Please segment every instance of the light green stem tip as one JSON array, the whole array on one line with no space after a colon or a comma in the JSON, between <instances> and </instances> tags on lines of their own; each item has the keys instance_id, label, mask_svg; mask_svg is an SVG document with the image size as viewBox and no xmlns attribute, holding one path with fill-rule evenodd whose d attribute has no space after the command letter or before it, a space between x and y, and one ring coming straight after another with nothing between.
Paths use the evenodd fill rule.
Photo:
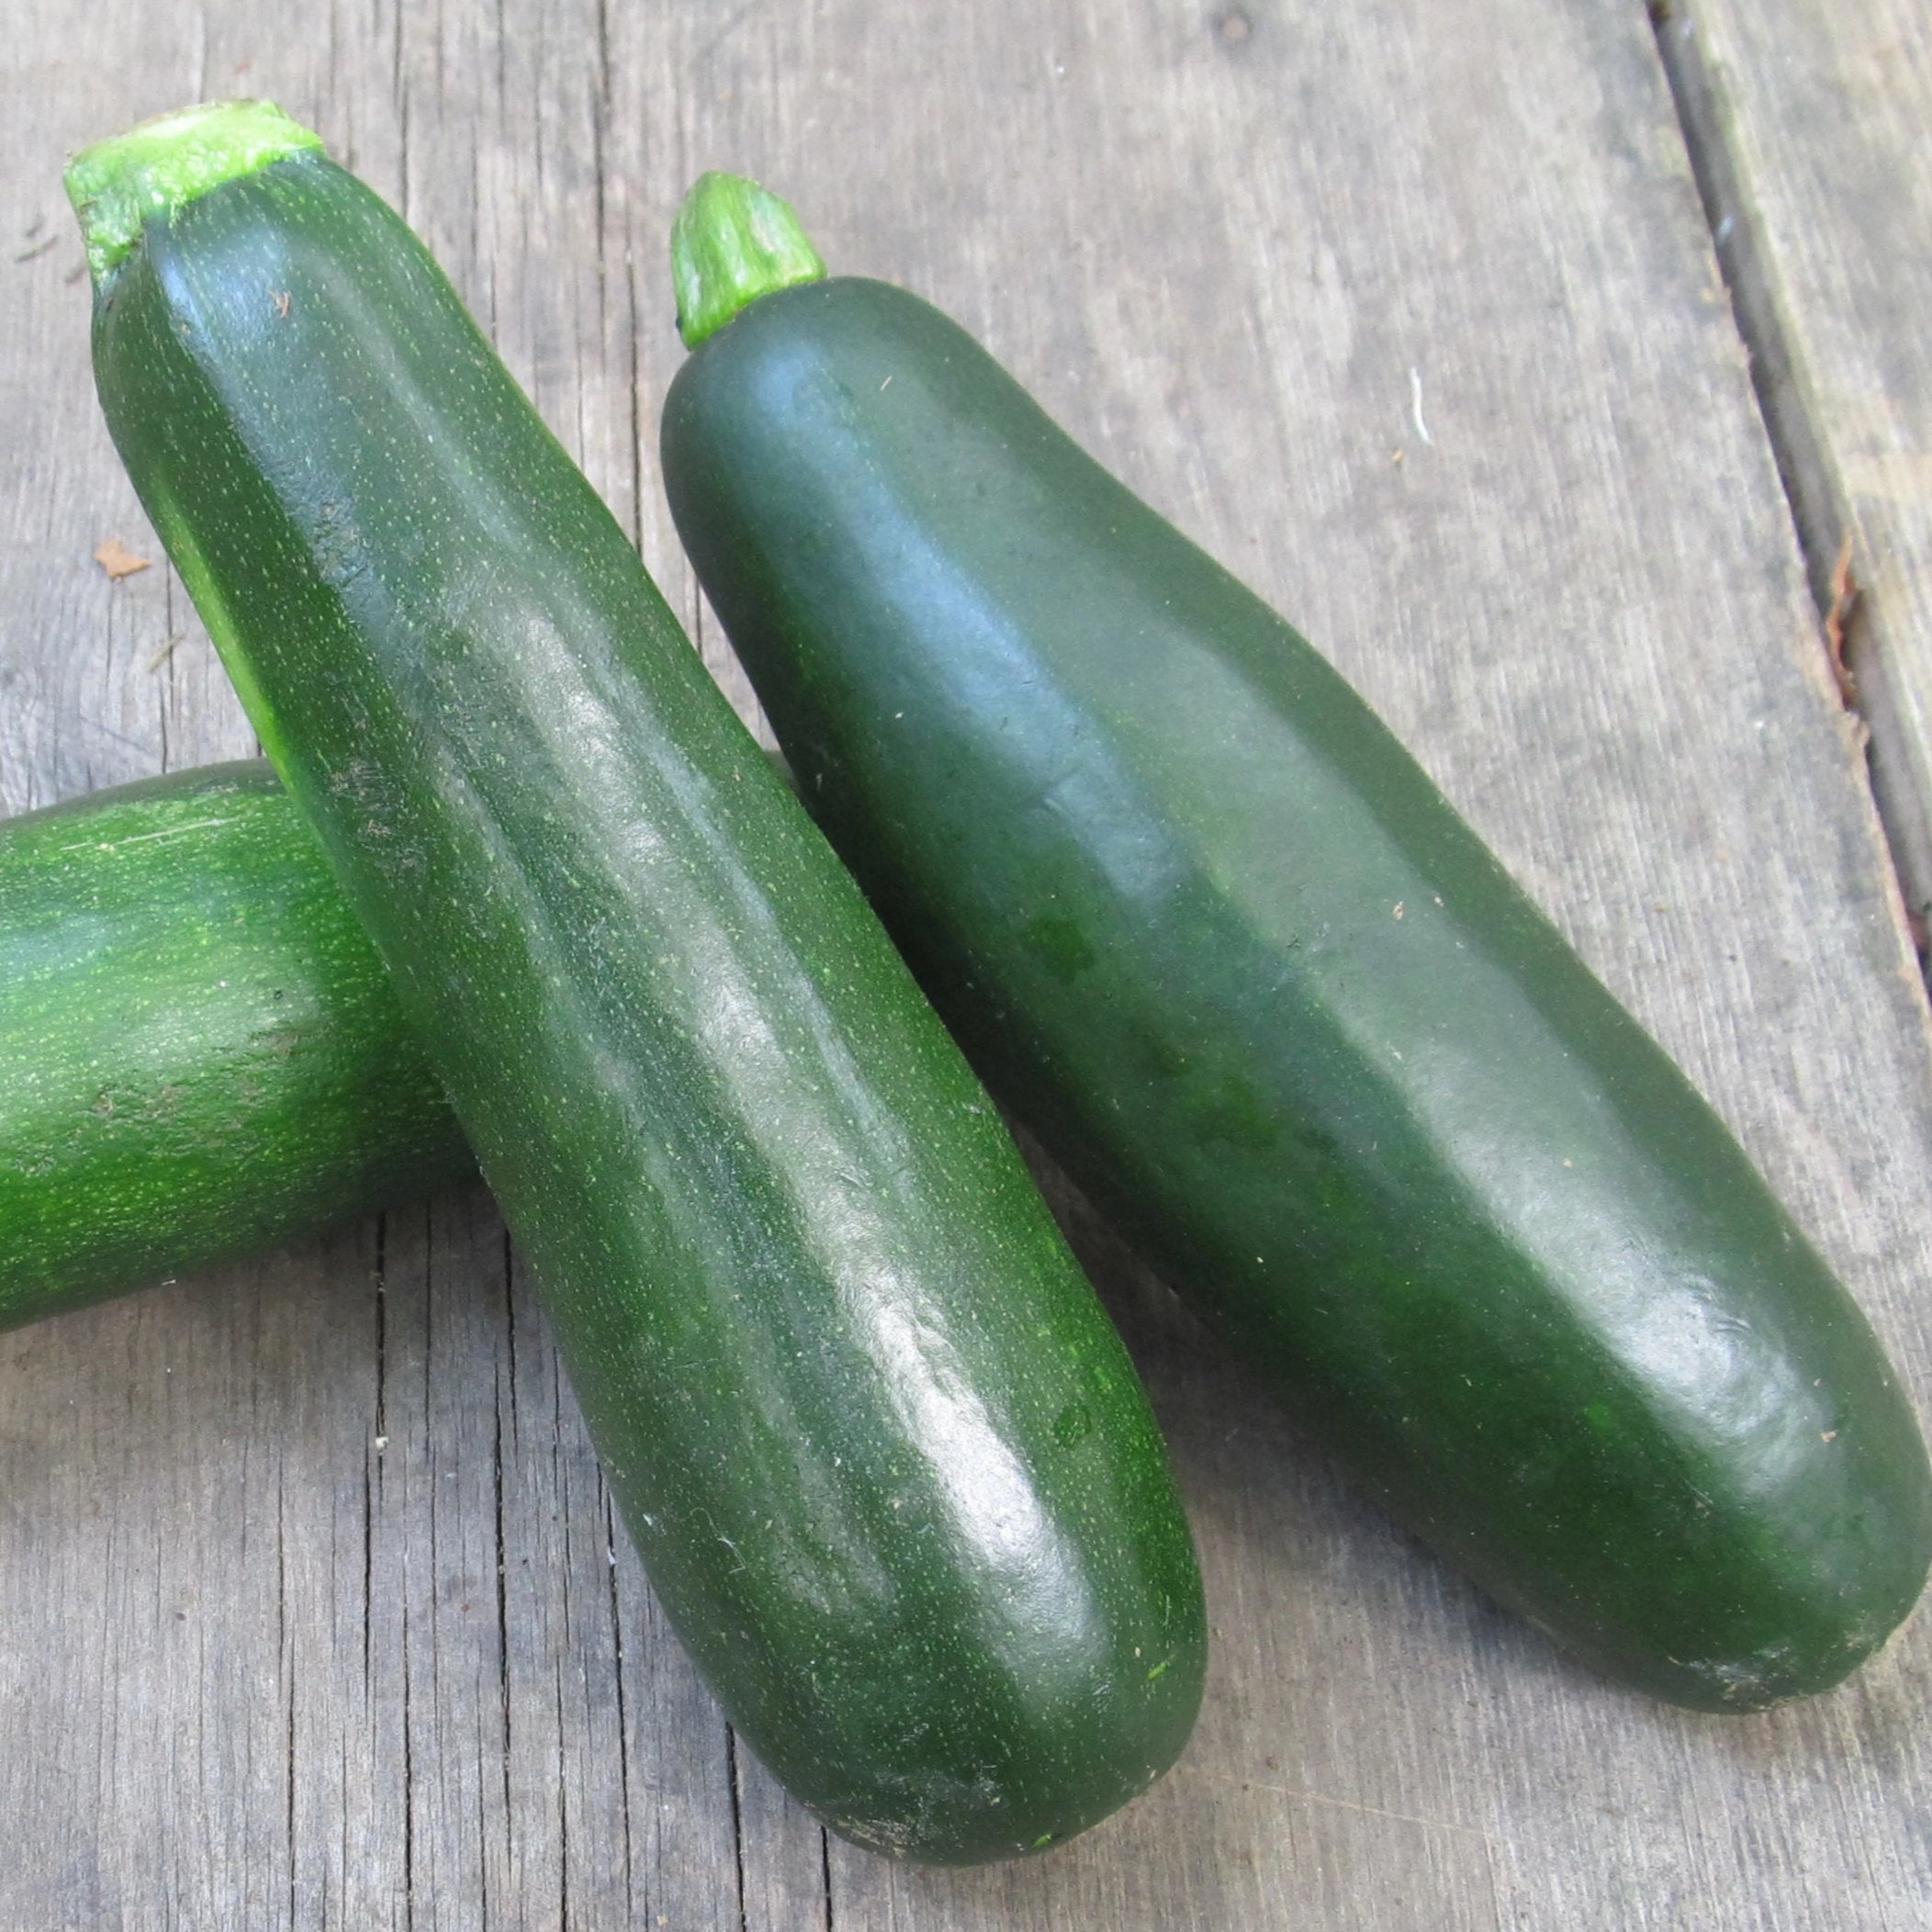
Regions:
<instances>
[{"instance_id":1,"label":"light green stem tip","mask_svg":"<svg viewBox=\"0 0 1932 1932\"><path fill-rule=\"evenodd\" d=\"M752 302L779 288L824 277L826 271L790 205L747 177L711 171L702 175L688 194L674 221L671 239L672 269L680 332L687 347L694 348Z\"/></svg>"},{"instance_id":2,"label":"light green stem tip","mask_svg":"<svg viewBox=\"0 0 1932 1932\"><path fill-rule=\"evenodd\" d=\"M147 120L123 133L83 149L67 165L63 181L82 228L91 274L96 285L132 250L149 216L172 213L210 189L293 154L321 150L320 139L268 101L238 100L194 106Z\"/></svg>"}]
</instances>

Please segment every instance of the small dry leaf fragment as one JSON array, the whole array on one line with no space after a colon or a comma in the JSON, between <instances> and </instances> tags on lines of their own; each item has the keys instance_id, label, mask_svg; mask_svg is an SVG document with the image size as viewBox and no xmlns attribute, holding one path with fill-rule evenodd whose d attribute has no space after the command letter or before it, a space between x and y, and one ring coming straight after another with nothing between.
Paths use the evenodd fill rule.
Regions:
<instances>
[{"instance_id":1,"label":"small dry leaf fragment","mask_svg":"<svg viewBox=\"0 0 1932 1932\"><path fill-rule=\"evenodd\" d=\"M151 567L151 560L130 552L118 537L108 537L97 545L93 554L94 558L110 579L117 580Z\"/></svg>"},{"instance_id":2,"label":"small dry leaf fragment","mask_svg":"<svg viewBox=\"0 0 1932 1932\"><path fill-rule=\"evenodd\" d=\"M1856 709L1859 698L1855 676L1848 658L1848 634L1858 608L1861 589L1852 573L1853 533L1846 532L1829 581L1829 604L1825 616L1825 628L1831 666L1842 702L1849 709Z\"/></svg>"}]
</instances>

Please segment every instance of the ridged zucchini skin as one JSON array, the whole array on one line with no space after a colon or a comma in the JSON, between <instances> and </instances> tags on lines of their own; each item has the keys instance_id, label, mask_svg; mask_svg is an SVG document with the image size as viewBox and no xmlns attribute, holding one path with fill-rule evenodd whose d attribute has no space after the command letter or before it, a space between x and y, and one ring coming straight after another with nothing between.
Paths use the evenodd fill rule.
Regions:
<instances>
[{"instance_id":1,"label":"ridged zucchini skin","mask_svg":"<svg viewBox=\"0 0 1932 1932\"><path fill-rule=\"evenodd\" d=\"M800 1798L859 1844L927 1862L965 1862L1027 1851L1078 1830L1146 1786L1180 1751L1200 1697L1205 1625L1191 1543L1143 1392L995 1114L850 881L714 686L618 527L498 362L423 249L379 198L319 155L276 161L159 214L95 291L95 377L114 437L270 752L381 954L537 1281L602 1461L660 1600L746 1739Z\"/></svg>"},{"instance_id":2,"label":"ridged zucchini skin","mask_svg":"<svg viewBox=\"0 0 1932 1932\"><path fill-rule=\"evenodd\" d=\"M307 826L264 760L172 773L0 821L0 1328L10 1327L304 1236L473 1174L468 1147L403 1018L382 963L344 903Z\"/></svg>"},{"instance_id":3,"label":"ridged zucchini skin","mask_svg":"<svg viewBox=\"0 0 1932 1932\"><path fill-rule=\"evenodd\" d=\"M1598 983L1353 691L1286 623L1085 455L963 331L905 291L837 278L769 293L695 350L670 387L662 426L663 466L679 532L817 815L994 1089L1405 1523L1605 1672L1699 1710L1745 1711L1831 1686L1878 1646L1919 1596L1932 1544L1932 1490L1915 1421L1866 1321L1688 1082Z\"/></svg>"}]
</instances>

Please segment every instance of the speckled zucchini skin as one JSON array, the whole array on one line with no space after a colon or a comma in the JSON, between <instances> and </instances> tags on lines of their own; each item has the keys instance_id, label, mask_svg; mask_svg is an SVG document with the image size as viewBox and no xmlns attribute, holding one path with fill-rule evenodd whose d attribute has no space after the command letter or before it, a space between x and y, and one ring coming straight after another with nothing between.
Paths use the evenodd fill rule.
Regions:
<instances>
[{"instance_id":1,"label":"speckled zucchini skin","mask_svg":"<svg viewBox=\"0 0 1932 1932\"><path fill-rule=\"evenodd\" d=\"M281 160L148 219L140 243L96 287L95 376L115 439L269 750L378 949L538 1282L596 1443L659 1598L747 1741L799 1796L859 1843L927 1861L972 1861L1033 1848L1080 1829L1147 1785L1180 1751L1198 1704L1205 1644L1197 1573L1160 1442L1130 1365L981 1090L846 874L714 686L612 518L509 378L420 244L378 197L318 155Z\"/></svg>"},{"instance_id":2,"label":"speckled zucchini skin","mask_svg":"<svg viewBox=\"0 0 1932 1932\"><path fill-rule=\"evenodd\" d=\"M474 1173L469 1149L404 1021L381 962L345 904L309 830L264 761L172 773L0 822L0 1327L12 1326L318 1231Z\"/></svg>"},{"instance_id":3,"label":"speckled zucchini skin","mask_svg":"<svg viewBox=\"0 0 1932 1932\"><path fill-rule=\"evenodd\" d=\"M904 290L842 278L766 294L697 349L673 381L663 421L663 466L679 530L817 815L995 1091L1404 1522L1601 1668L1677 1703L1745 1711L1831 1686L1878 1646L1919 1596L1932 1544L1932 1488L1915 1421L1867 1323L1691 1085L1592 976L1361 701L1289 626L1091 460L956 326Z\"/></svg>"}]
</instances>

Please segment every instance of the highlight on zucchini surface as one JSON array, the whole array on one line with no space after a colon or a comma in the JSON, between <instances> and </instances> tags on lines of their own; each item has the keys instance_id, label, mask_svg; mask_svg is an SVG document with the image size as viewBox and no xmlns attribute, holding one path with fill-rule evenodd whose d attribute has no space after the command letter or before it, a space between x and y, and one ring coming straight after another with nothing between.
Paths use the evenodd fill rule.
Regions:
<instances>
[{"instance_id":1,"label":"highlight on zucchini surface","mask_svg":"<svg viewBox=\"0 0 1932 1932\"><path fill-rule=\"evenodd\" d=\"M994 1089L1176 1287L1191 1295L1365 1486L1447 1557L1600 1668L1679 1704L1745 1711L1832 1686L1880 1646L1920 1595L1932 1549L1932 1482L1914 1414L1869 1325L1708 1106L1533 906L1360 698L1290 626L1081 451L965 332L915 296L876 281L803 275L816 254L775 198L707 175L678 221L680 312L702 320L663 411L662 464L679 533L817 816Z\"/></svg>"}]
</instances>

